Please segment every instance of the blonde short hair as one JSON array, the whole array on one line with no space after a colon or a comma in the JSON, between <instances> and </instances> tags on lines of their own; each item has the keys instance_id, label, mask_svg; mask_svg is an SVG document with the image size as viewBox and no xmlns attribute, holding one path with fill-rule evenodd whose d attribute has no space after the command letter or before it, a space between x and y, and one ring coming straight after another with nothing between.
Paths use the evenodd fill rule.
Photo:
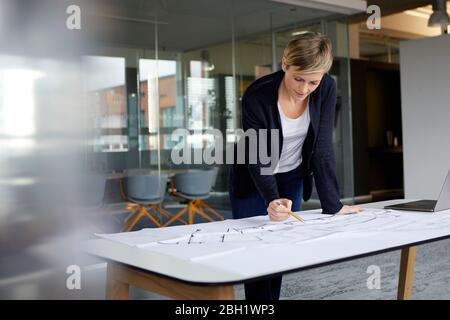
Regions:
<instances>
[{"instance_id":1,"label":"blonde short hair","mask_svg":"<svg viewBox=\"0 0 450 320\"><path fill-rule=\"evenodd\" d=\"M307 32L296 37L288 43L284 51L282 61L288 66L293 66L305 73L313 73L318 72L327 73L331 68L333 61L331 40L324 35L314 32Z\"/></svg>"}]
</instances>

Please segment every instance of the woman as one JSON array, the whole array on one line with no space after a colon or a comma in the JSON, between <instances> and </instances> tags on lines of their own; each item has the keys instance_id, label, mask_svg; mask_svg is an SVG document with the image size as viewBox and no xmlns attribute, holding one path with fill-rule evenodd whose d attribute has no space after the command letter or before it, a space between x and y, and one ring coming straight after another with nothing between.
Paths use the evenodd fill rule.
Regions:
<instances>
[{"instance_id":1,"label":"woman","mask_svg":"<svg viewBox=\"0 0 450 320\"><path fill-rule=\"evenodd\" d=\"M282 70L263 77L255 81L245 92L242 103L242 124L244 130L279 129L279 160L272 174L262 174L261 168L268 167L258 160L256 163L234 164L230 172L229 191L234 219L266 214L274 221L282 221L288 219L290 211L300 211L302 197L306 201L310 198L312 190L312 177L314 179L322 208L323 214L344 214L363 211L359 206L342 206L336 175L336 167L332 139L335 115L336 99L336 84L333 78L327 74L333 62L330 39L318 33L305 33L290 41L284 51L282 62ZM279 299L281 284L281 275L273 278L246 283L245 288L246 299L256 299L275 300ZM271 155L276 154L271 148L274 144L267 139L267 149ZM245 159L249 158L249 151L247 146Z\"/></svg>"}]
</instances>

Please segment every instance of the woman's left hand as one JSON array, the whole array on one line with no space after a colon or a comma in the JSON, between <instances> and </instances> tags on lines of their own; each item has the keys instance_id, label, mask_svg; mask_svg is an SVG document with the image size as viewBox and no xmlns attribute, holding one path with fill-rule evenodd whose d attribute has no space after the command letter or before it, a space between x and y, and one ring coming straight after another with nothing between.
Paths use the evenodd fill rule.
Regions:
<instances>
[{"instance_id":1,"label":"woman's left hand","mask_svg":"<svg viewBox=\"0 0 450 320\"><path fill-rule=\"evenodd\" d=\"M352 206L344 205L339 212L335 213L338 215L344 215L348 214L357 213L364 211L364 208L363 208L359 206L354 205Z\"/></svg>"}]
</instances>

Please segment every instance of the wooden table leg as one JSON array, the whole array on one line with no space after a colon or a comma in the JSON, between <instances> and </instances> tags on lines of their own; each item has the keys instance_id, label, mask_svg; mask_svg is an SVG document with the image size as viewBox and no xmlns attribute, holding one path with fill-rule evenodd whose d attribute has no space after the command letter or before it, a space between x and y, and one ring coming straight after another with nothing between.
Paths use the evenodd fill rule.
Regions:
<instances>
[{"instance_id":1,"label":"wooden table leg","mask_svg":"<svg viewBox=\"0 0 450 320\"><path fill-rule=\"evenodd\" d=\"M127 300L129 297L129 283L124 282L119 280L117 273L120 270L117 270L117 265L113 263L108 263L107 266L106 292L106 300Z\"/></svg>"},{"instance_id":2,"label":"wooden table leg","mask_svg":"<svg viewBox=\"0 0 450 320\"><path fill-rule=\"evenodd\" d=\"M147 272L126 266L120 263L108 262L107 299L128 299L128 294L129 286L131 285L172 298L179 299L210 300L234 300L234 287L231 285L201 285L191 284L163 277Z\"/></svg>"},{"instance_id":3,"label":"wooden table leg","mask_svg":"<svg viewBox=\"0 0 450 320\"><path fill-rule=\"evenodd\" d=\"M399 277L398 292L397 296L398 300L406 300L411 299L412 295L414 272L416 252L416 248L417 247L413 246L402 249L401 253L400 270Z\"/></svg>"}]
</instances>

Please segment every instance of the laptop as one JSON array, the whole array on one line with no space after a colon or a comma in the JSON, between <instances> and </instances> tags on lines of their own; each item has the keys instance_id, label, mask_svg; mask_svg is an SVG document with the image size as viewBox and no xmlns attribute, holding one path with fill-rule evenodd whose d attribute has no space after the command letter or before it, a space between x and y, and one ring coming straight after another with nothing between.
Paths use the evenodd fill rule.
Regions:
<instances>
[{"instance_id":1,"label":"laptop","mask_svg":"<svg viewBox=\"0 0 450 320\"><path fill-rule=\"evenodd\" d=\"M435 212L450 209L450 170L447 175L440 193L438 200L422 200L404 203L394 205L390 205L383 207L386 209L403 210L412 211L431 212Z\"/></svg>"}]
</instances>

